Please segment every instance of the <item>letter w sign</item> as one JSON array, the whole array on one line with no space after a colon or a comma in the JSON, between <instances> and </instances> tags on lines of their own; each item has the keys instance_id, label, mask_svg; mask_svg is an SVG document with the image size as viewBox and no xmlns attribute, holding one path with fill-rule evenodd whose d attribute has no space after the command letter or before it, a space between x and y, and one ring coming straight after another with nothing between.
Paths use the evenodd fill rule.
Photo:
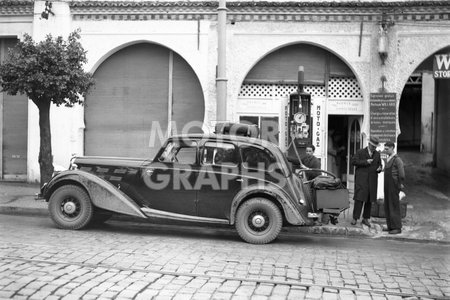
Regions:
<instances>
[{"instance_id":1,"label":"letter w sign","mask_svg":"<svg viewBox=\"0 0 450 300\"><path fill-rule=\"evenodd\" d=\"M450 79L450 54L439 54L434 56L433 67L433 77L436 78L445 78Z\"/></svg>"}]
</instances>

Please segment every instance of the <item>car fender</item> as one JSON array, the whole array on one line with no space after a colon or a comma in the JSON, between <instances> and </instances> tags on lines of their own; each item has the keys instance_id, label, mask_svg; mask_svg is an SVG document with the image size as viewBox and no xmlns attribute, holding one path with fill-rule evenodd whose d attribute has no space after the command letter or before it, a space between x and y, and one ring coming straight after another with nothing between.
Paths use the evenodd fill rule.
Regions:
<instances>
[{"instance_id":1,"label":"car fender","mask_svg":"<svg viewBox=\"0 0 450 300\"><path fill-rule=\"evenodd\" d=\"M290 224L295 225L302 225L306 224L305 220L299 211L295 207L291 202L288 195L287 195L282 191L274 186L270 185L266 185L256 184L247 187L238 192L238 194L234 197L233 202L231 207L230 218L230 224L235 224L235 215L237 210L241 203L247 199L252 197L253 194L256 197L262 197L267 196L271 198L276 200L281 206L284 212L286 219Z\"/></svg>"},{"instance_id":2,"label":"car fender","mask_svg":"<svg viewBox=\"0 0 450 300\"><path fill-rule=\"evenodd\" d=\"M68 171L64 171L53 177L49 183L44 188L42 195L48 201L55 189L64 184L70 184L70 182L83 186L88 193L93 204L97 207L115 212L139 217L143 218L147 218L140 209L140 207L129 197L109 182L93 174L80 170L70 170Z\"/></svg>"}]
</instances>

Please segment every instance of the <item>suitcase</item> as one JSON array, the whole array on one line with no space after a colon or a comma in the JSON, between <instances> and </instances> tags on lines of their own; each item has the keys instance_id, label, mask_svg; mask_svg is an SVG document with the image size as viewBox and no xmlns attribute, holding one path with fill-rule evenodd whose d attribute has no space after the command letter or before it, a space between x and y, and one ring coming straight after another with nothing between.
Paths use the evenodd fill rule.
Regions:
<instances>
[{"instance_id":1,"label":"suitcase","mask_svg":"<svg viewBox=\"0 0 450 300\"><path fill-rule=\"evenodd\" d=\"M349 206L349 195L347 189L335 189L331 190L315 190L316 204L316 209L318 210L323 209L325 213L328 210L334 210L341 211L347 209Z\"/></svg>"},{"instance_id":2,"label":"suitcase","mask_svg":"<svg viewBox=\"0 0 450 300\"><path fill-rule=\"evenodd\" d=\"M371 216L374 217L381 218L385 218L384 201L384 199L380 199L376 201L378 202L372 203L371 212ZM400 201L400 206L401 218L405 218L406 217L407 209L407 201L403 200Z\"/></svg>"}]
</instances>

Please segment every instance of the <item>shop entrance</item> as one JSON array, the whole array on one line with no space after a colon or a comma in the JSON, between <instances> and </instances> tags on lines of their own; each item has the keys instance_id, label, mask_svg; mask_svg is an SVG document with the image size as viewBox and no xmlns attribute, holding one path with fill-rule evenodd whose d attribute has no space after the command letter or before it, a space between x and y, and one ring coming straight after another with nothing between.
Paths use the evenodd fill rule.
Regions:
<instances>
[{"instance_id":1,"label":"shop entrance","mask_svg":"<svg viewBox=\"0 0 450 300\"><path fill-rule=\"evenodd\" d=\"M399 120L401 131L397 141L398 145L398 151L415 152L419 152L421 147L421 123L422 101L422 89L420 85L406 85L401 96L399 111Z\"/></svg>"},{"instance_id":2,"label":"shop entrance","mask_svg":"<svg viewBox=\"0 0 450 300\"><path fill-rule=\"evenodd\" d=\"M354 188L354 168L351 164L351 157L362 147L361 138L361 130L362 116L356 115L329 115L328 120L327 133L328 131L327 146L327 170L337 176L346 185L350 192L352 192Z\"/></svg>"}]
</instances>

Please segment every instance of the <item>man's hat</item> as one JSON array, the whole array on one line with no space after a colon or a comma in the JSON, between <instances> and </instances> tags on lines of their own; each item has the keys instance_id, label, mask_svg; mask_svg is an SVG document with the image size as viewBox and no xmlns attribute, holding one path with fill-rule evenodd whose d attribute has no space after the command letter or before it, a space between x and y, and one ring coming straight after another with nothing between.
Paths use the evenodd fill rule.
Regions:
<instances>
[{"instance_id":1,"label":"man's hat","mask_svg":"<svg viewBox=\"0 0 450 300\"><path fill-rule=\"evenodd\" d=\"M374 145L372 146L378 147L379 145L379 139L376 137L375 136L371 136L369 140L369 144Z\"/></svg>"}]
</instances>

